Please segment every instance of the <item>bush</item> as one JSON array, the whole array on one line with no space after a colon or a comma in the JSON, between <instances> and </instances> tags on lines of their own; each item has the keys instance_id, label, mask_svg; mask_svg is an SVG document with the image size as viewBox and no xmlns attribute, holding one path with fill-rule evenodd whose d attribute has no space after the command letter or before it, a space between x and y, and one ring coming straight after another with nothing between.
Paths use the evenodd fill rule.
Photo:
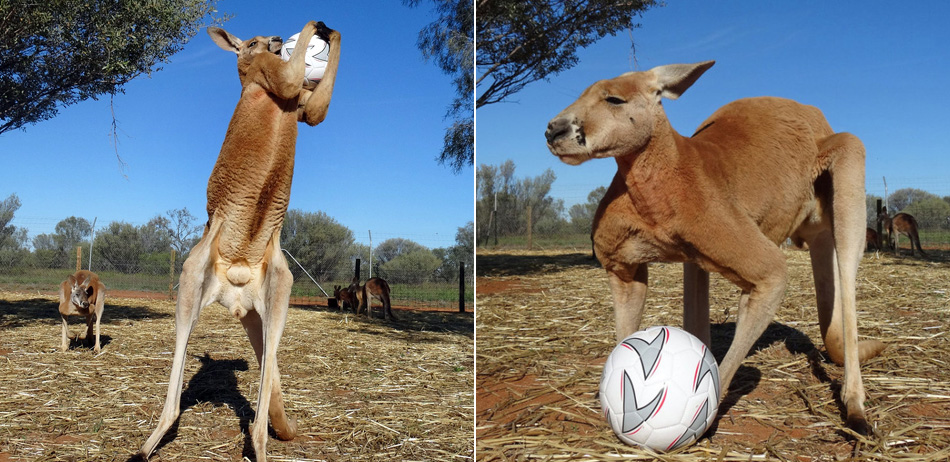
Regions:
<instances>
[{"instance_id":1,"label":"bush","mask_svg":"<svg viewBox=\"0 0 950 462\"><path fill-rule=\"evenodd\" d=\"M380 270L381 277L391 283L414 284L418 284L432 281L435 272L443 262L431 252L427 250L421 249L399 255L381 265Z\"/></svg>"}]
</instances>

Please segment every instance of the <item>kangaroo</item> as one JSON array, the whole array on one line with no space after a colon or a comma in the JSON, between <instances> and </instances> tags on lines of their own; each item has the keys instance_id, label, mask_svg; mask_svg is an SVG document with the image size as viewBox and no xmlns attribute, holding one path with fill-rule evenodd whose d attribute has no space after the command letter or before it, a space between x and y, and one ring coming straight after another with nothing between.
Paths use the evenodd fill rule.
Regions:
<instances>
[{"instance_id":1,"label":"kangaroo","mask_svg":"<svg viewBox=\"0 0 950 462\"><path fill-rule=\"evenodd\" d=\"M67 316L74 315L80 315L86 318L87 331L85 338L86 343L91 340L93 331L93 319L95 319L95 338L94 353L98 354L101 350L100 343L100 324L104 308L105 294L105 286L100 280L97 274L86 270L81 270L69 276L61 283L59 293L59 310L62 320L62 332L61 351L67 351L69 344L69 333Z\"/></svg>"},{"instance_id":2,"label":"kangaroo","mask_svg":"<svg viewBox=\"0 0 950 462\"><path fill-rule=\"evenodd\" d=\"M357 315L364 310L368 316L372 317L371 302L371 298L375 298L383 302L384 316L387 321L396 320L392 312L390 298L390 288L388 282L381 278L374 277L367 280L366 284L362 286L355 292L358 299L358 304Z\"/></svg>"},{"instance_id":3,"label":"kangaroo","mask_svg":"<svg viewBox=\"0 0 950 462\"><path fill-rule=\"evenodd\" d=\"M850 428L863 434L871 432L864 411L865 394L859 363L880 353L884 346L880 341L858 342L855 280L863 248L860 229L866 222L863 143L851 133L835 133L818 109L781 98L747 98L727 104L710 116L689 139L680 135L672 128L663 108L662 98L677 99L716 62L666 65L594 83L548 124L545 134L549 151L571 166L596 158L614 158L618 170L595 214L592 228L595 252L606 271L613 300L617 341L639 330L647 292L648 262L684 262L684 327L709 345L710 339L708 291L708 271L718 272L742 289L735 336L720 366L722 399L743 359L773 318L783 296L787 279L786 261L780 246L789 236L796 245L808 244L815 280L819 324L826 348L833 362L844 366L845 376L841 394Z\"/></svg>"},{"instance_id":4,"label":"kangaroo","mask_svg":"<svg viewBox=\"0 0 950 462\"><path fill-rule=\"evenodd\" d=\"M356 293L351 287L343 288L340 286L334 286L334 298L340 302L340 310L347 309L347 308L355 311L358 306L358 303Z\"/></svg>"},{"instance_id":5,"label":"kangaroo","mask_svg":"<svg viewBox=\"0 0 950 462\"><path fill-rule=\"evenodd\" d=\"M921 246L918 231L918 225L916 219L911 215L903 212L896 214L893 218L889 217L886 207L883 207L878 216L878 221L882 223L883 227L887 234L887 243L898 255L900 254L899 239L900 234L907 235L910 241L911 256L915 256L915 246L922 256L926 256Z\"/></svg>"},{"instance_id":6,"label":"kangaroo","mask_svg":"<svg viewBox=\"0 0 950 462\"><path fill-rule=\"evenodd\" d=\"M865 251L869 251L873 247L875 250L880 251L882 250L882 246L881 239L876 230L870 228L866 228L866 246Z\"/></svg>"},{"instance_id":7,"label":"kangaroo","mask_svg":"<svg viewBox=\"0 0 950 462\"><path fill-rule=\"evenodd\" d=\"M293 278L281 250L279 238L290 195L298 120L315 126L324 120L330 103L339 61L341 35L320 22L310 21L301 32L298 40L307 44L315 34L329 43L330 51L324 79L314 87L304 88L305 47L296 47L286 63L278 56L282 43L280 37L259 36L244 41L220 28L208 27L208 33L218 46L237 55L237 65L242 91L208 184L207 197L208 220L202 237L183 265L176 309L176 343L166 399L157 427L139 451L140 458L147 458L178 418L187 343L203 307L217 301L242 323L257 357L261 371L257 414L250 433L257 462L265 462L268 433L268 415L277 438L290 441L297 435L296 423L285 415L276 352L285 324Z\"/></svg>"}]
</instances>

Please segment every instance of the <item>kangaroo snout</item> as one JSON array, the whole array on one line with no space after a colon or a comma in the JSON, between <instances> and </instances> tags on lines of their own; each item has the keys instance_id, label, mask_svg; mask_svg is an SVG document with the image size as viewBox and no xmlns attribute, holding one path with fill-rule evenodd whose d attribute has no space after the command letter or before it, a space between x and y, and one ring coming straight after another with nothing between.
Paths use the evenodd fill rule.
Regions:
<instances>
[{"instance_id":1,"label":"kangaroo snout","mask_svg":"<svg viewBox=\"0 0 950 462\"><path fill-rule=\"evenodd\" d=\"M271 52L279 55L283 44L283 40L278 36L270 36L268 43L268 50Z\"/></svg>"},{"instance_id":2,"label":"kangaroo snout","mask_svg":"<svg viewBox=\"0 0 950 462\"><path fill-rule=\"evenodd\" d=\"M571 122L568 118L559 116L550 121L545 132L545 137L548 144L553 144L560 138L561 138L569 133L571 128Z\"/></svg>"}]
</instances>

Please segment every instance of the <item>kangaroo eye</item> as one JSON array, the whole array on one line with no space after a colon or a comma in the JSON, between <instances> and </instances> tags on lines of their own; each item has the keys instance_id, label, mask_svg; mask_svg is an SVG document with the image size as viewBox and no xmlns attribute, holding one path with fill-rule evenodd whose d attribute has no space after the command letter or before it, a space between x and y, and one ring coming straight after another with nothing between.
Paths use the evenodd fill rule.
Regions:
<instances>
[{"instance_id":1,"label":"kangaroo eye","mask_svg":"<svg viewBox=\"0 0 950 462\"><path fill-rule=\"evenodd\" d=\"M612 105L621 105L626 103L627 102L623 99L615 96L607 96L605 99L606 102Z\"/></svg>"}]
</instances>

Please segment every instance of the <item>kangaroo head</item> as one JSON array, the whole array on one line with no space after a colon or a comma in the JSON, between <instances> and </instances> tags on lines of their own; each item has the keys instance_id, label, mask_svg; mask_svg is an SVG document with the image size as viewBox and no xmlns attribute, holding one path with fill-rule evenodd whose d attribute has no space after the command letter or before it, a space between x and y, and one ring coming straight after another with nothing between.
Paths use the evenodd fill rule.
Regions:
<instances>
[{"instance_id":1,"label":"kangaroo head","mask_svg":"<svg viewBox=\"0 0 950 462\"><path fill-rule=\"evenodd\" d=\"M247 72L247 68L255 57L262 54L272 54L279 55L283 41L279 36L257 36L247 40L242 40L222 29L217 27L208 27L207 30L213 41L224 50L234 52L238 58L238 70L242 81Z\"/></svg>"},{"instance_id":2,"label":"kangaroo head","mask_svg":"<svg viewBox=\"0 0 950 462\"><path fill-rule=\"evenodd\" d=\"M88 286L86 282L81 283L73 282L71 290L70 299L73 304L84 309L88 309L90 305L89 299L93 296L93 287Z\"/></svg>"},{"instance_id":3,"label":"kangaroo head","mask_svg":"<svg viewBox=\"0 0 950 462\"><path fill-rule=\"evenodd\" d=\"M593 158L615 157L639 153L649 144L658 123L667 120L661 102L662 98L676 99L713 65L714 60L701 63L659 66L647 71L627 73L612 79L598 81L585 90L578 99L549 122L545 135L549 149L565 163L576 165Z\"/></svg>"}]
</instances>

